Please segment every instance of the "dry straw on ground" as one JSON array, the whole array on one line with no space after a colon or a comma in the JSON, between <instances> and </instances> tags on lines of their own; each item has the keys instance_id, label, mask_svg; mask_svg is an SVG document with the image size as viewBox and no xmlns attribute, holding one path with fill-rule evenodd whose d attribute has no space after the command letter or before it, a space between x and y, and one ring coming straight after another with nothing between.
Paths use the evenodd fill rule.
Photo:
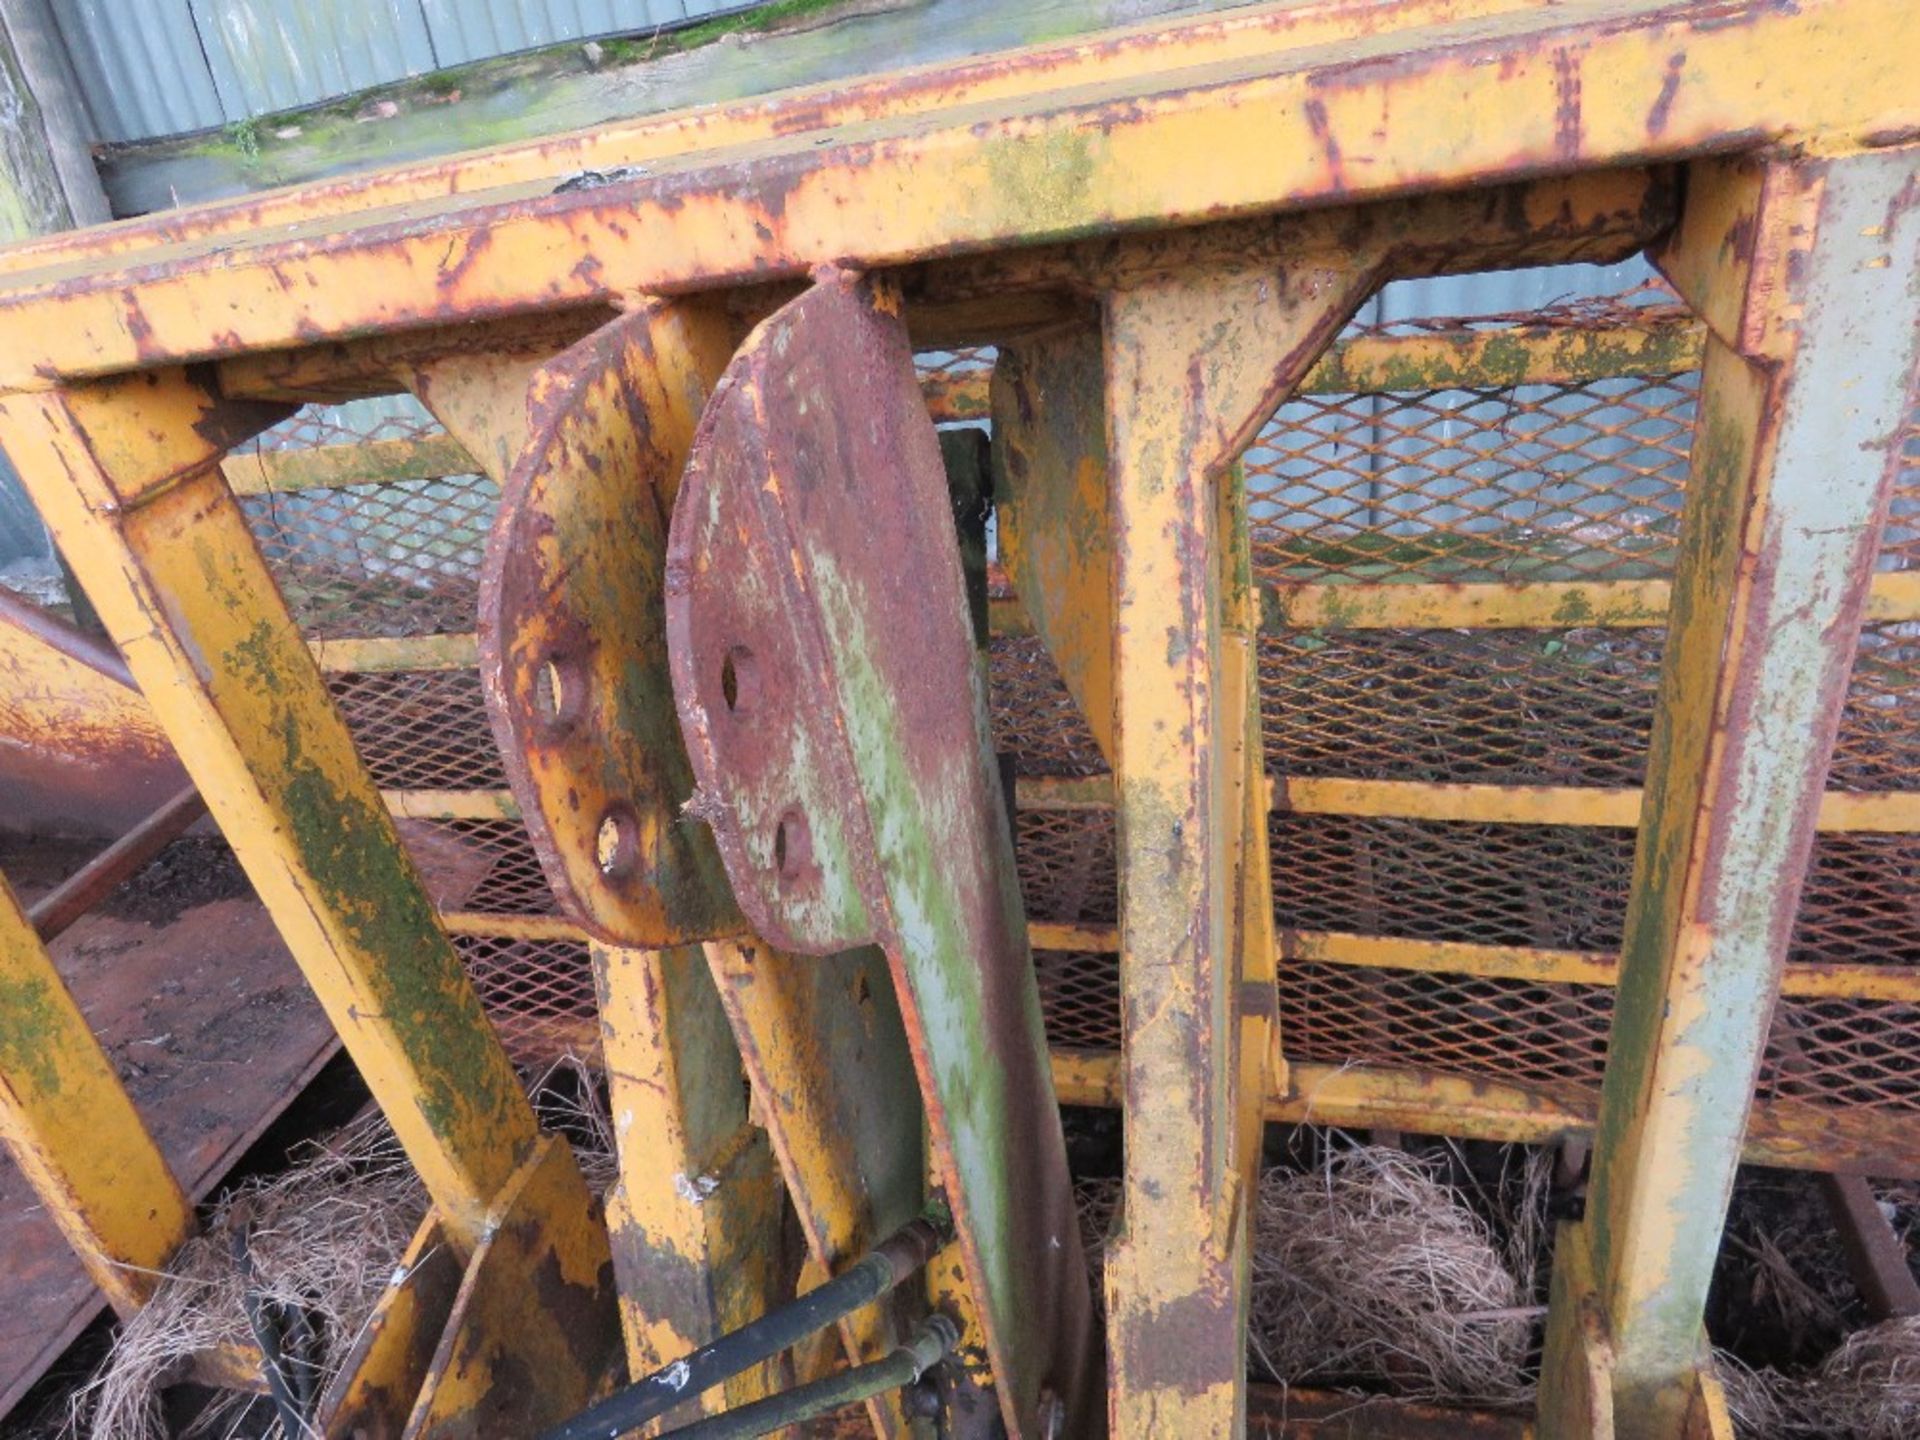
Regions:
<instances>
[{"instance_id":1,"label":"dry straw on ground","mask_svg":"<svg viewBox=\"0 0 1920 1440\"><path fill-rule=\"evenodd\" d=\"M1322 1387L1357 1386L1442 1402L1502 1406L1525 1404L1532 1393L1525 1365L1537 1326L1550 1156L1540 1151L1519 1165L1487 1206L1501 1215L1505 1240L1442 1179L1437 1165L1392 1147L1356 1147L1332 1151L1320 1167L1304 1172L1270 1169L1263 1178L1257 1202L1249 1341L1253 1372L1273 1381ZM1119 1181L1091 1181L1078 1187L1089 1262L1096 1270L1119 1195Z\"/></svg>"},{"instance_id":2,"label":"dry straw on ground","mask_svg":"<svg viewBox=\"0 0 1920 1440\"><path fill-rule=\"evenodd\" d=\"M370 1112L320 1142L286 1172L241 1186L221 1199L173 1261L152 1302L123 1326L102 1368L73 1398L68 1434L98 1440L163 1440L167 1433L160 1392L181 1377L194 1356L224 1345L250 1346L253 1338L242 1309L242 1285L230 1248L234 1219L246 1215L255 1293L269 1302L305 1311L320 1334L317 1394L347 1357L425 1214L428 1197L384 1120ZM589 1185L601 1193L614 1177L612 1126L586 1066L565 1060L531 1087L544 1124L569 1136ZM236 1394L218 1400L197 1418L191 1433L226 1434L248 1408L267 1404L256 1396Z\"/></svg>"},{"instance_id":3,"label":"dry straw on ground","mask_svg":"<svg viewBox=\"0 0 1920 1440\"><path fill-rule=\"evenodd\" d=\"M1772 1369L1752 1370L1721 1354L1720 1371L1737 1433L1745 1440L1909 1440L1920 1433L1920 1317L1898 1317L1854 1332L1808 1375L1788 1375Z\"/></svg>"},{"instance_id":4,"label":"dry straw on ground","mask_svg":"<svg viewBox=\"0 0 1920 1440\"><path fill-rule=\"evenodd\" d=\"M1259 1187L1249 1346L1257 1367L1278 1382L1327 1385L1380 1383L1407 1397L1481 1405L1515 1405L1529 1398L1524 1368L1538 1318L1531 1239L1516 1226L1515 1243L1503 1247L1490 1226L1438 1178L1435 1166L1395 1148L1363 1147L1333 1153L1321 1168L1304 1173L1269 1171Z\"/></svg>"}]
</instances>

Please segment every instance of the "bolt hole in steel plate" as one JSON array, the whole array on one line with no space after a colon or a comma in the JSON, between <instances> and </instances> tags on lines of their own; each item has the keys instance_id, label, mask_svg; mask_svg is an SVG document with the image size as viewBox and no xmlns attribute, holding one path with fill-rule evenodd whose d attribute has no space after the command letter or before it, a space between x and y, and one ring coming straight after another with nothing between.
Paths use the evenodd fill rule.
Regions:
<instances>
[{"instance_id":1,"label":"bolt hole in steel plate","mask_svg":"<svg viewBox=\"0 0 1920 1440\"><path fill-rule=\"evenodd\" d=\"M480 619L481 665L489 712L512 788L549 881L575 917L597 936L615 944L660 946L736 934L742 926L707 826L681 813L694 787L672 702L663 615L666 519L701 409L732 351L733 327L719 311L690 302L655 301L629 312L574 345L536 372L528 392L529 441L507 479L484 561ZM736 692L752 696L750 667L735 659Z\"/></svg>"},{"instance_id":2,"label":"bolt hole in steel plate","mask_svg":"<svg viewBox=\"0 0 1920 1440\"><path fill-rule=\"evenodd\" d=\"M876 942L886 952L927 1110L937 1181L953 1205L968 1288L979 1312L1001 1413L1015 1437L1039 1435L1042 1386L1068 1398L1074 1435L1097 1435L1103 1413L1097 1352L1062 1140L938 438L920 394L896 295L851 275L830 275L755 329L713 392L684 472L668 549L666 613L675 688L687 746L739 904L757 933L778 949L819 955Z\"/></svg>"}]
</instances>

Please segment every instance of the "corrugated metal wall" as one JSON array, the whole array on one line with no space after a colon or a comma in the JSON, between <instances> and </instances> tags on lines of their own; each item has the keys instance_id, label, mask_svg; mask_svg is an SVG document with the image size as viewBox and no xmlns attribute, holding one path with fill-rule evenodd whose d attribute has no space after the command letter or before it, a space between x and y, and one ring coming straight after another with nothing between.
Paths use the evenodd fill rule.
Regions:
<instances>
[{"instance_id":1,"label":"corrugated metal wall","mask_svg":"<svg viewBox=\"0 0 1920 1440\"><path fill-rule=\"evenodd\" d=\"M676 26L723 12L751 8L754 0L51 0L55 19L103 141L128 141L210 129L472 61L572 40Z\"/></svg>"}]
</instances>

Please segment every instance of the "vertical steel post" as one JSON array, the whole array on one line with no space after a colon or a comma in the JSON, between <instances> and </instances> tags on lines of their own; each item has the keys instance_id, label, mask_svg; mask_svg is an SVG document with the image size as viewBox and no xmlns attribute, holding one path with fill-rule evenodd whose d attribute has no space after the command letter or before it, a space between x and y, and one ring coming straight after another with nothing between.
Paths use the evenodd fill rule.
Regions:
<instances>
[{"instance_id":1,"label":"vertical steel post","mask_svg":"<svg viewBox=\"0 0 1920 1440\"><path fill-rule=\"evenodd\" d=\"M530 1152L537 1132L532 1111L284 602L218 466L224 450L285 412L224 401L187 372L171 369L67 389L0 397L0 439L88 591L192 777L444 1215L454 1244L470 1250L486 1230L489 1203Z\"/></svg>"},{"instance_id":2,"label":"vertical steel post","mask_svg":"<svg viewBox=\"0 0 1920 1440\"><path fill-rule=\"evenodd\" d=\"M1115 1435L1235 1435L1243 1427L1247 1208L1235 1095L1241 1013L1235 963L1235 867L1240 836L1245 671L1228 660L1231 534L1222 524L1221 488L1231 462L1369 291L1375 268L1343 255L1251 260L1243 252L1122 278L1105 298L1107 414L1113 535L1115 743L1120 864L1125 1181L1122 1228L1107 1252L1111 1413Z\"/></svg>"},{"instance_id":3,"label":"vertical steel post","mask_svg":"<svg viewBox=\"0 0 1920 1440\"><path fill-rule=\"evenodd\" d=\"M161 1268L194 1227L191 1206L10 887L0 879L0 1137L102 1292L123 1317L150 1298Z\"/></svg>"},{"instance_id":4,"label":"vertical steel post","mask_svg":"<svg viewBox=\"0 0 1920 1440\"><path fill-rule=\"evenodd\" d=\"M606 1071L621 1175L606 1203L630 1372L648 1373L770 1310L777 1301L780 1211L767 1133L751 1121L739 1056L700 946L645 950L592 945ZM689 1397L688 1415L750 1402L778 1389L788 1378L781 1358L748 1369L706 1398Z\"/></svg>"},{"instance_id":5,"label":"vertical steel post","mask_svg":"<svg viewBox=\"0 0 1920 1440\"><path fill-rule=\"evenodd\" d=\"M1610 1359L1614 1422L1621 1435L1661 1437L1700 1431L1714 1388L1702 1383L1704 1302L1808 859L1920 349L1920 193L1912 148L1835 159L1707 162L1694 167L1683 224L1661 263L1710 327L1692 461L1585 1228L1566 1237L1587 1252ZM1586 1434L1557 1378L1579 1372L1563 1351L1575 1328L1558 1317L1542 1400L1543 1436Z\"/></svg>"}]
</instances>

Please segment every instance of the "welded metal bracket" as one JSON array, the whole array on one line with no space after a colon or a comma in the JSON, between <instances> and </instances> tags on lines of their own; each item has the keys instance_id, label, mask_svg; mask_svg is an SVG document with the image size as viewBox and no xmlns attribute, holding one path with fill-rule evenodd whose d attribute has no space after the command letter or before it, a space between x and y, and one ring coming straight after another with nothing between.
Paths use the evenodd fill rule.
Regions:
<instances>
[{"instance_id":1,"label":"welded metal bracket","mask_svg":"<svg viewBox=\"0 0 1920 1440\"><path fill-rule=\"evenodd\" d=\"M1094 1434L1101 1426L1090 1302L1017 883L937 439L920 395L897 298L884 286L842 273L829 275L754 331L714 392L683 478L669 543L667 616L676 696L700 790L692 808L712 825L738 901L755 928L775 946L818 955L875 942L887 953L928 1112L935 1177L952 1209L987 1366L1011 1435Z\"/></svg>"},{"instance_id":2,"label":"welded metal bracket","mask_svg":"<svg viewBox=\"0 0 1920 1440\"><path fill-rule=\"evenodd\" d=\"M732 352L730 326L717 308L655 300L601 328L534 373L526 401L530 422L527 445L507 476L482 578L480 648L489 712L511 782L549 879L584 925L609 943L658 947L739 933L740 921L706 828L679 815L693 784L671 710L662 603L666 523L676 480L708 391Z\"/></svg>"},{"instance_id":3,"label":"welded metal bracket","mask_svg":"<svg viewBox=\"0 0 1920 1440\"><path fill-rule=\"evenodd\" d=\"M478 430L512 428L508 407L527 412L524 445L500 471L504 489L483 575L480 632L483 682L506 769L549 880L596 944L604 1047L616 1113L636 1115L641 1146L622 1156L622 1181L610 1205L632 1359L644 1367L663 1362L737 1320L742 1280L727 1254L770 1255L776 1231L746 1166L712 1178L727 1196L684 1198L739 1117L718 1121L728 1076L744 1065L815 1264L830 1274L919 1211L924 1199L923 1116L911 1058L883 958L871 950L797 963L748 935L705 825L681 812L693 789L668 673L663 603L667 521L699 411L732 352L732 327L718 306L646 299L533 372L524 400L504 373L492 408L469 404L474 375L449 388L444 374L424 374L415 389L438 410L459 400L481 456L501 454ZM866 1308L842 1327L850 1359L883 1357L902 1335L891 1305ZM654 950L701 940L733 1037L707 1024L702 979ZM905 1423L889 1396L870 1407L883 1435Z\"/></svg>"}]
</instances>

